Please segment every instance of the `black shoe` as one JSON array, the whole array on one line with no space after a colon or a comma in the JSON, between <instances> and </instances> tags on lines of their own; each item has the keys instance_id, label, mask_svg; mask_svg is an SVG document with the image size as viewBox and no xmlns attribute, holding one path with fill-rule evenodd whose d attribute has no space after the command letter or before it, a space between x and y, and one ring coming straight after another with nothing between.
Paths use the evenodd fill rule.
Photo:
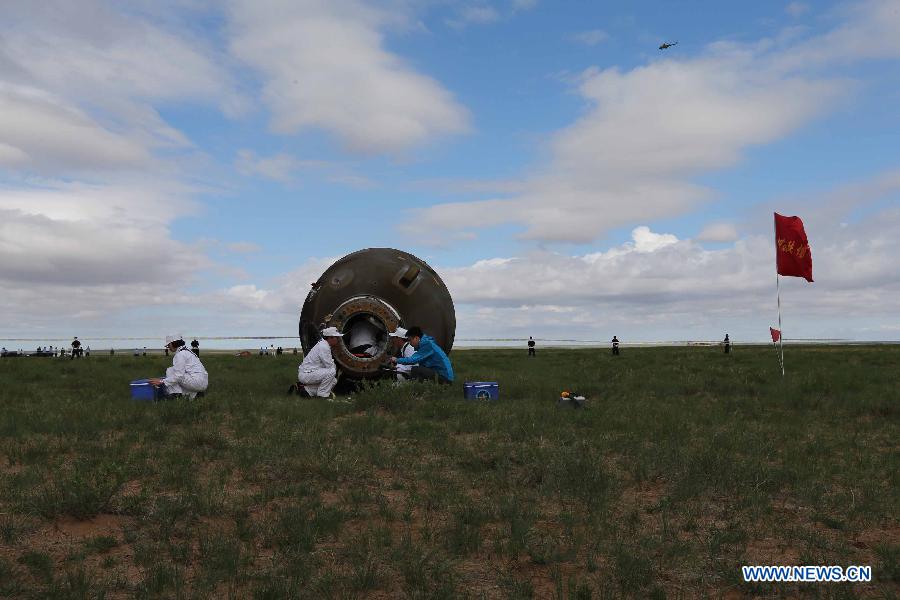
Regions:
<instances>
[{"instance_id":1,"label":"black shoe","mask_svg":"<svg viewBox=\"0 0 900 600\"><path fill-rule=\"evenodd\" d=\"M297 385L295 384L291 384L288 389L287 394L288 395L292 395L296 393L297 393Z\"/></svg>"},{"instance_id":2,"label":"black shoe","mask_svg":"<svg viewBox=\"0 0 900 600\"><path fill-rule=\"evenodd\" d=\"M199 399L204 397L205 396L205 392L201 391L199 392L197 392L195 396L195 399Z\"/></svg>"}]
</instances>

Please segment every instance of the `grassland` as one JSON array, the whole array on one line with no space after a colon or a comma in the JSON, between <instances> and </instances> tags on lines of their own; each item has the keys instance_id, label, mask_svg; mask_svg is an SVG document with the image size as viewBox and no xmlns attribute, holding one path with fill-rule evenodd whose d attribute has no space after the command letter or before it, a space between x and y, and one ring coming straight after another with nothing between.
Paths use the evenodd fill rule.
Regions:
<instances>
[{"instance_id":1,"label":"grassland","mask_svg":"<svg viewBox=\"0 0 900 600\"><path fill-rule=\"evenodd\" d=\"M1 359L0 375L0 596L21 598L162 597L286 598L291 597L525 598L858 597L894 598L900 588L898 502L900 347L788 348L788 375L783 381L770 348L737 348L729 357L712 348L626 349L619 358L598 350L540 350L534 360L521 351L468 351L453 353L459 379L501 381L501 401L490 404L461 401L461 388L376 385L343 404L284 397L296 371L295 357L204 357L213 384L208 397L194 402L136 403L129 399L128 380L164 373L162 357L93 357L83 360ZM742 564L872 565L872 584L744 584L739 573ZM561 389L579 390L591 399L586 410L558 410L554 403Z\"/></svg>"}]
</instances>

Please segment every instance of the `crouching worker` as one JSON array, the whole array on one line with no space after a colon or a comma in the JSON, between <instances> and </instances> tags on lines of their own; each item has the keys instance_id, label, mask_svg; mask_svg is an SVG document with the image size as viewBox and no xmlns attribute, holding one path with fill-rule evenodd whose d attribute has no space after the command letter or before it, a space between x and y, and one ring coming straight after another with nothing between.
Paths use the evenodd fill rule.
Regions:
<instances>
[{"instance_id":1,"label":"crouching worker","mask_svg":"<svg viewBox=\"0 0 900 600\"><path fill-rule=\"evenodd\" d=\"M333 389L337 382L337 371L332 351L337 345L342 337L341 332L334 327L328 327L321 332L322 338L310 351L304 358L298 370L298 380L297 391L304 396L328 398L334 399Z\"/></svg>"},{"instance_id":2,"label":"crouching worker","mask_svg":"<svg viewBox=\"0 0 900 600\"><path fill-rule=\"evenodd\" d=\"M172 367L167 368L165 379L153 379L149 380L155 385L164 385L166 397L171 398L185 397L192 399L203 396L208 387L208 373L197 356L187 347L181 335L166 336L166 349L174 354Z\"/></svg>"},{"instance_id":3,"label":"crouching worker","mask_svg":"<svg viewBox=\"0 0 900 600\"><path fill-rule=\"evenodd\" d=\"M454 379L454 373L449 359L443 350L430 335L424 335L420 327L415 326L407 329L407 338L410 345L416 350L410 357L392 358L392 363L399 365L414 365L407 376L412 380L431 381L435 380L443 384L451 384Z\"/></svg>"},{"instance_id":4,"label":"crouching worker","mask_svg":"<svg viewBox=\"0 0 900 600\"><path fill-rule=\"evenodd\" d=\"M409 342L407 330L399 326L397 330L389 334L392 345L392 354L397 358L407 358L412 356L416 351ZM414 365L404 365L398 364L396 367L396 377L398 382L405 382L409 377Z\"/></svg>"}]
</instances>

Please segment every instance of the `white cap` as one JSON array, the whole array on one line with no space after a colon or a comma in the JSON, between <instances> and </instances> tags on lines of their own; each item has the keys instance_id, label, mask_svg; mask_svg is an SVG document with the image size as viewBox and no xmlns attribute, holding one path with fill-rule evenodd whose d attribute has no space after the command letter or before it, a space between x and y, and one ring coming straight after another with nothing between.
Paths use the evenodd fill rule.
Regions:
<instances>
[{"instance_id":1,"label":"white cap","mask_svg":"<svg viewBox=\"0 0 900 600\"><path fill-rule=\"evenodd\" d=\"M329 337L342 337L343 334L335 327L328 327L321 331L322 338Z\"/></svg>"},{"instance_id":2,"label":"white cap","mask_svg":"<svg viewBox=\"0 0 900 600\"><path fill-rule=\"evenodd\" d=\"M407 329L398 326L397 330L389 334L390 337L394 337L406 339L408 338Z\"/></svg>"},{"instance_id":3,"label":"white cap","mask_svg":"<svg viewBox=\"0 0 900 600\"><path fill-rule=\"evenodd\" d=\"M172 343L180 340L183 341L183 336L180 334L172 334L174 335L169 335L165 337L166 346L167 346Z\"/></svg>"}]
</instances>

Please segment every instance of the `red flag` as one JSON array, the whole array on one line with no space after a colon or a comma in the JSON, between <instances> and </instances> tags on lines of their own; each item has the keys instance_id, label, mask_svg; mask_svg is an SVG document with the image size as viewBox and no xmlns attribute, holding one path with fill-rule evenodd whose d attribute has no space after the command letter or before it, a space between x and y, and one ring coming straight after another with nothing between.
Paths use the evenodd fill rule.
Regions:
<instances>
[{"instance_id":1,"label":"red flag","mask_svg":"<svg viewBox=\"0 0 900 600\"><path fill-rule=\"evenodd\" d=\"M776 257L777 273L781 275L803 277L809 282L813 282L812 273L812 262L810 249L802 221L799 217L794 216L788 217L774 213L776 246Z\"/></svg>"},{"instance_id":2,"label":"red flag","mask_svg":"<svg viewBox=\"0 0 900 600\"><path fill-rule=\"evenodd\" d=\"M779 340L781 336L781 334L780 330L770 327L770 332L773 342L773 343L777 343Z\"/></svg>"}]
</instances>

